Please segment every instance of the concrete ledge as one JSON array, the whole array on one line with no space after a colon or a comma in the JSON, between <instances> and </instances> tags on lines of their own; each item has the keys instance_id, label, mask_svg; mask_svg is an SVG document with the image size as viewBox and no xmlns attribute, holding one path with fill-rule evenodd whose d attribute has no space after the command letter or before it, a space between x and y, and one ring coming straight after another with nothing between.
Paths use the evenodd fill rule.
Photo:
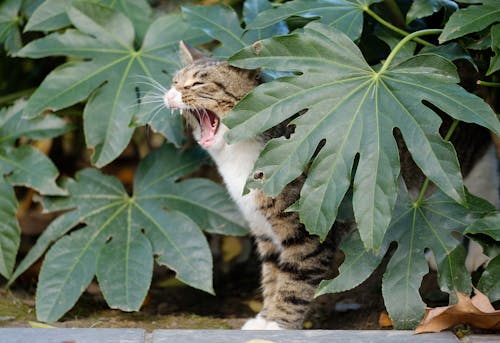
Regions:
<instances>
[{"instance_id":1,"label":"concrete ledge","mask_svg":"<svg viewBox=\"0 0 500 343\"><path fill-rule=\"evenodd\" d=\"M11 328L7 329L0 329L0 343L145 343L145 330L139 329L60 329L56 328L52 329L40 329Z\"/></svg>"},{"instance_id":2,"label":"concrete ledge","mask_svg":"<svg viewBox=\"0 0 500 343\"><path fill-rule=\"evenodd\" d=\"M309 330L265 331L248 331L226 330L157 330L153 332L153 338L152 343L222 343L245 343L254 340L262 340L276 343L373 343L439 343L460 342L451 332L416 335L411 331L379 330L368 331L326 330Z\"/></svg>"},{"instance_id":3,"label":"concrete ledge","mask_svg":"<svg viewBox=\"0 0 500 343\"><path fill-rule=\"evenodd\" d=\"M378 343L446 343L450 342L479 343L487 343L500 342L500 335L476 335L468 336L460 341L450 332L415 335L412 331L382 330L365 331L343 330L262 331L216 330L156 330L146 335L146 330L138 329L49 329L0 328L0 343L249 343L253 340L262 343Z\"/></svg>"}]
</instances>

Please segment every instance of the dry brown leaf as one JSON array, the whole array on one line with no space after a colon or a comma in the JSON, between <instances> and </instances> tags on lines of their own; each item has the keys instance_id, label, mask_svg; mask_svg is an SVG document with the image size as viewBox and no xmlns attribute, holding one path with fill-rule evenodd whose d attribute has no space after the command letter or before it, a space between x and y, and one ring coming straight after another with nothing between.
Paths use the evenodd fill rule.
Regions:
<instances>
[{"instance_id":1,"label":"dry brown leaf","mask_svg":"<svg viewBox=\"0 0 500 343\"><path fill-rule=\"evenodd\" d=\"M486 296L475 288L475 295L471 298L468 296L457 292L458 301L457 304L443 307L439 307L431 309L427 308L425 317L421 324L416 329L416 333L434 332L438 332L460 324L468 324L475 328L493 330L500 330L500 310L495 310Z\"/></svg>"},{"instance_id":2,"label":"dry brown leaf","mask_svg":"<svg viewBox=\"0 0 500 343\"><path fill-rule=\"evenodd\" d=\"M379 327L384 328L392 327L393 325L392 321L386 311L382 311L379 316Z\"/></svg>"}]
</instances>

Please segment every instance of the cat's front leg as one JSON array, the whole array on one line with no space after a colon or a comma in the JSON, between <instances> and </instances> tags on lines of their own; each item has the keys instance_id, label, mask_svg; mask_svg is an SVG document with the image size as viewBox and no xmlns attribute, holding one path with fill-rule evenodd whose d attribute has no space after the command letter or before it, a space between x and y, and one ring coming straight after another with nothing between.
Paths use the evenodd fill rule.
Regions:
<instances>
[{"instance_id":1,"label":"cat's front leg","mask_svg":"<svg viewBox=\"0 0 500 343\"><path fill-rule=\"evenodd\" d=\"M266 330L268 326L267 313L270 306L274 301L277 285L277 280L279 272L278 264L279 262L279 253L270 237L263 235L257 235L255 238L262 262L261 273L261 283L263 299L263 304L261 312L256 317L249 320L243 325L242 330Z\"/></svg>"}]
</instances>

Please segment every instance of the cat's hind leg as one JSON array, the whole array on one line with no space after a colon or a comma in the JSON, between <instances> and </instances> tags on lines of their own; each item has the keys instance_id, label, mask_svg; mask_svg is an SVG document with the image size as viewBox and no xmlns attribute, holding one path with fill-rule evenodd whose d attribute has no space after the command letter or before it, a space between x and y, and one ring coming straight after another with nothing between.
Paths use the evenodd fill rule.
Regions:
<instances>
[{"instance_id":1,"label":"cat's hind leg","mask_svg":"<svg viewBox=\"0 0 500 343\"><path fill-rule=\"evenodd\" d=\"M280 255L280 262L278 268L278 278L276 286L276 293L268 307L266 317L268 321L266 329L301 329L319 284L324 279L331 278L334 249L334 244L329 240L320 243L319 237L307 234L302 224L295 220L297 226L290 230L282 230L282 251Z\"/></svg>"}]
</instances>

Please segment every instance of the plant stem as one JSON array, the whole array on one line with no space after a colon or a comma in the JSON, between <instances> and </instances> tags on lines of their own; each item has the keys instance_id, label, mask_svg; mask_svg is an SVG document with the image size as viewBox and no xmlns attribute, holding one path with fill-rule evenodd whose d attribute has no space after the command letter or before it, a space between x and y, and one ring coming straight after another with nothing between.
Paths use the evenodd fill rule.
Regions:
<instances>
[{"instance_id":1,"label":"plant stem","mask_svg":"<svg viewBox=\"0 0 500 343\"><path fill-rule=\"evenodd\" d=\"M409 34L400 41L394 48L391 52L382 66L382 67L378 73L380 75L384 72L385 72L396 55L403 46L408 42L416 37L420 36L427 35L437 34L442 32L442 29L428 29L424 30L418 31Z\"/></svg>"},{"instance_id":2,"label":"plant stem","mask_svg":"<svg viewBox=\"0 0 500 343\"><path fill-rule=\"evenodd\" d=\"M414 207L420 207L423 201L428 188L430 184L430 180L427 176L422 186L421 190L417 199L414 203ZM444 138L444 141L447 142L449 141L453 133L458 125L460 121L456 119L454 119Z\"/></svg>"},{"instance_id":3,"label":"plant stem","mask_svg":"<svg viewBox=\"0 0 500 343\"><path fill-rule=\"evenodd\" d=\"M37 88L31 88L27 89L24 89L24 90L9 94L5 95L0 97L0 104L9 103L22 97L31 95L36 89Z\"/></svg>"},{"instance_id":4,"label":"plant stem","mask_svg":"<svg viewBox=\"0 0 500 343\"><path fill-rule=\"evenodd\" d=\"M411 35L411 34L406 31L399 28L387 21L382 18L368 7L363 7L363 10L369 15L381 24L403 36L407 37ZM433 44L421 39L417 36L413 36L412 39L413 39L417 42L425 46L433 46Z\"/></svg>"},{"instance_id":5,"label":"plant stem","mask_svg":"<svg viewBox=\"0 0 500 343\"><path fill-rule=\"evenodd\" d=\"M478 80L476 83L479 85L484 86L498 88L500 88L500 83L496 82L492 82L488 81Z\"/></svg>"}]
</instances>

